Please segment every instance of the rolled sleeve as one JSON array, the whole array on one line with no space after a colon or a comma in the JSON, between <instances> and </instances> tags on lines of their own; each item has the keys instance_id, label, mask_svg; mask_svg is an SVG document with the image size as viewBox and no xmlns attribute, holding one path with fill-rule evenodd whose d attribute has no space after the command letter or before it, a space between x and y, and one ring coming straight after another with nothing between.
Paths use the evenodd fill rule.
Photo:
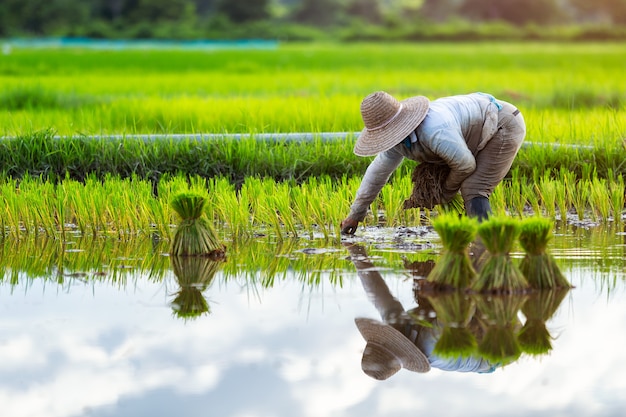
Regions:
<instances>
[{"instance_id":1,"label":"rolled sleeve","mask_svg":"<svg viewBox=\"0 0 626 417\"><path fill-rule=\"evenodd\" d=\"M358 221L362 221L365 217L368 209L371 204L376 198L383 187L387 182L391 175L404 159L403 155L392 148L391 150L378 154L369 166L366 171L356 195L355 199L351 207L350 217Z\"/></svg>"}]
</instances>

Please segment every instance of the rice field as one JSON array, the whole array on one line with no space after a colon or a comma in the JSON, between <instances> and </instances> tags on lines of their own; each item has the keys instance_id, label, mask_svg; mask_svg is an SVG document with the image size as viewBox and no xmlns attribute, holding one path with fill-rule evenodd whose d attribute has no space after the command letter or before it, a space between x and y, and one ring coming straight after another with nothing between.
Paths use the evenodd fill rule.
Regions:
<instances>
[{"instance_id":1,"label":"rice field","mask_svg":"<svg viewBox=\"0 0 626 417\"><path fill-rule=\"evenodd\" d=\"M360 182L358 177L345 177L337 181L328 176L312 177L300 184L290 181L278 182L271 178L248 177L238 188L228 178L220 177L209 179L180 175L154 183L137 178L108 177L103 181L92 176L82 181L67 178L56 183L26 176L22 181L7 180L0 184L3 203L0 214L0 225L6 236L19 240L31 236L65 240L68 236L109 237L124 240L153 235L170 241L178 218L171 205L174 195L183 192L193 192L206 197L205 213L216 226L222 240L245 240L263 233L279 240L301 237L340 240L339 225L346 215ZM494 213L523 217L533 213L564 222L589 219L599 223L621 223L624 204L624 182L621 176L616 180L600 179L595 175L579 180L573 179L569 172L561 172L556 179L543 178L537 183L529 185L517 178L498 185L491 199ZM438 206L432 209L402 209L402 202L410 195L412 188L409 176L398 176L392 185L384 188L379 199L372 203L370 212L363 225L389 227L421 225L430 221L431 216L444 210Z\"/></svg>"},{"instance_id":2,"label":"rice field","mask_svg":"<svg viewBox=\"0 0 626 417\"><path fill-rule=\"evenodd\" d=\"M208 196L207 212L226 239L246 238L262 229L280 238L315 234L328 239L338 239L337 227L345 215L369 159L352 155L353 136L340 143L313 142L302 144L268 143L248 139L239 141L147 143L139 140L91 140L90 135L229 133L359 132L362 127L359 111L360 100L374 90L385 90L401 98L422 93L430 98L476 91L489 92L520 107L528 126L527 145L521 150L510 173L491 198L494 211L519 216L536 212L560 220L590 218L597 222L621 221L624 204L624 174L626 170L626 85L623 81L626 44L473 43L461 44L286 44L274 50L195 51L145 50L15 49L0 57L0 136L0 164L2 196L1 219L4 235L19 239L32 234L63 238L68 232L91 236L112 235L122 239L153 233L170 240L174 221L169 204L173 190L199 190ZM390 226L419 224L430 219L428 210L402 210L402 203L410 193L409 163L405 163L374 203L365 224Z\"/></svg>"}]
</instances>

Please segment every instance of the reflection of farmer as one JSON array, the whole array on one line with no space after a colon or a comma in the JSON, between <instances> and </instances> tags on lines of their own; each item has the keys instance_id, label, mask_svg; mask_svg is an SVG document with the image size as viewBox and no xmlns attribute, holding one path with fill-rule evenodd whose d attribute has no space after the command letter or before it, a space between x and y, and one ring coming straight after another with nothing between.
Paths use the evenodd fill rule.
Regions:
<instances>
[{"instance_id":1,"label":"reflection of farmer","mask_svg":"<svg viewBox=\"0 0 626 417\"><path fill-rule=\"evenodd\" d=\"M362 359L362 369L368 376L381 380L387 379L403 367L414 372L428 372L432 366L447 371L472 372L492 372L496 367L485 359L473 356L449 358L438 357L433 351L442 329L435 318L431 327L420 325L418 320L406 311L398 300L392 296L384 280L373 264L368 260L366 251L362 246L346 244L363 286L368 296L380 314L382 322L365 318L355 318L357 327L367 342Z\"/></svg>"},{"instance_id":2,"label":"reflection of farmer","mask_svg":"<svg viewBox=\"0 0 626 417\"><path fill-rule=\"evenodd\" d=\"M524 120L519 110L509 103L499 100L487 94L477 93L440 98L431 102L425 97L419 96L399 101L382 90L369 95L361 102L361 113L365 126L356 143L354 153L360 156L376 156L366 171L348 217L341 224L342 233L354 234L357 226L365 217L368 209L393 172L405 158L439 167L446 167L450 170L444 177L443 184L433 184L432 190L437 189L437 195L431 198L436 204L449 203L460 189L467 214L483 219L491 211L489 197L494 189L507 173L520 147L526 132Z\"/></svg>"}]
</instances>

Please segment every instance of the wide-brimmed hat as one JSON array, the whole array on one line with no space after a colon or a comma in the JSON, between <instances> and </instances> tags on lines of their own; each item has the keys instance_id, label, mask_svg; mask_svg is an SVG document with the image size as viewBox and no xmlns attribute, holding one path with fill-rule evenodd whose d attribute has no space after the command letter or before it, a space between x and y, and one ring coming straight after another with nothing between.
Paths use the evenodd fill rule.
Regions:
<instances>
[{"instance_id":1,"label":"wide-brimmed hat","mask_svg":"<svg viewBox=\"0 0 626 417\"><path fill-rule=\"evenodd\" d=\"M429 108L429 99L423 96L417 96L401 101L383 91L378 91L367 96L361 103L361 114L365 125L354 147L354 153L359 156L371 156L387 150L398 144L414 130L425 118Z\"/></svg>"},{"instance_id":2,"label":"wide-brimmed hat","mask_svg":"<svg viewBox=\"0 0 626 417\"><path fill-rule=\"evenodd\" d=\"M361 361L362 370L369 376L378 380L385 380L399 371L402 367L414 372L424 373L430 371L430 365L427 356L412 342L400 332L391 326L375 320L366 318L355 318L355 324L367 343Z\"/></svg>"}]
</instances>

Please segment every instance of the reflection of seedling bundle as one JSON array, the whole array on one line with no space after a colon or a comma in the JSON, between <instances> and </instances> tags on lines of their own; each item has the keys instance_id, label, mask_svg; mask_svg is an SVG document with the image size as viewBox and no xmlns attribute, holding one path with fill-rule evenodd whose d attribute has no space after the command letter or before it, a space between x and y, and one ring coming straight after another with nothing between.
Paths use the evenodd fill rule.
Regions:
<instances>
[{"instance_id":1,"label":"reflection of seedling bundle","mask_svg":"<svg viewBox=\"0 0 626 417\"><path fill-rule=\"evenodd\" d=\"M554 258L546 250L548 243L552 237L552 222L550 219L538 217L525 218L521 223L521 230L519 238L520 243L526 253L520 264L519 268L522 272L531 286L538 289L551 288L571 288L570 284L558 267Z\"/></svg>"},{"instance_id":2,"label":"reflection of seedling bundle","mask_svg":"<svg viewBox=\"0 0 626 417\"><path fill-rule=\"evenodd\" d=\"M468 327L473 315L475 308L473 301L465 295L460 292L453 292L439 295L433 295L427 297L435 312L437 319L442 327L441 334L435 345L433 352L443 358L447 358L470 357L476 351L477 343L475 336Z\"/></svg>"},{"instance_id":3,"label":"reflection of seedling bundle","mask_svg":"<svg viewBox=\"0 0 626 417\"><path fill-rule=\"evenodd\" d=\"M180 288L171 304L173 310L176 316L180 318L195 318L210 312L209 305L202 292L209 286L220 266L222 262L201 257L181 257L173 256L171 260L173 271L177 279Z\"/></svg>"},{"instance_id":4,"label":"reflection of seedling bundle","mask_svg":"<svg viewBox=\"0 0 626 417\"><path fill-rule=\"evenodd\" d=\"M560 288L562 289L545 290L532 294L524 304L522 308L522 312L526 318L524 325L518 334L518 338L521 348L526 352L532 355L540 355L549 352L552 348L551 342L552 338L546 326L546 322L553 316L569 289Z\"/></svg>"},{"instance_id":5,"label":"reflection of seedling bundle","mask_svg":"<svg viewBox=\"0 0 626 417\"><path fill-rule=\"evenodd\" d=\"M219 258L224 255L224 247L219 241L216 234L211 225L204 215L204 208L206 201L205 197L197 193L191 192L184 192L175 196L171 203L172 207L182 220L175 232L172 241L170 252L172 256L207 256Z\"/></svg>"},{"instance_id":6,"label":"reflection of seedling bundle","mask_svg":"<svg viewBox=\"0 0 626 417\"><path fill-rule=\"evenodd\" d=\"M519 234L519 223L515 219L504 216L493 216L479 225L478 233L488 251L483 255L487 257L471 289L479 292L502 293L525 291L529 286L523 274L510 258L509 254Z\"/></svg>"},{"instance_id":7,"label":"reflection of seedling bundle","mask_svg":"<svg viewBox=\"0 0 626 417\"><path fill-rule=\"evenodd\" d=\"M427 277L427 281L434 284L436 288L444 289L448 288L463 289L470 285L476 274L468 254L468 246L475 236L478 224L476 220L465 216L459 216L451 214L444 214L437 217L433 222L433 227L439 235L441 239L443 247L443 251L442 255L433 269Z\"/></svg>"},{"instance_id":8,"label":"reflection of seedling bundle","mask_svg":"<svg viewBox=\"0 0 626 417\"><path fill-rule=\"evenodd\" d=\"M491 362L505 364L515 361L521 354L521 348L517 339L516 333L521 324L517 315L525 300L524 296L513 294L510 295L487 297L483 295L476 295L473 297L476 303L477 309L476 315L480 315L485 327L484 335L478 344L478 353Z\"/></svg>"}]
</instances>

